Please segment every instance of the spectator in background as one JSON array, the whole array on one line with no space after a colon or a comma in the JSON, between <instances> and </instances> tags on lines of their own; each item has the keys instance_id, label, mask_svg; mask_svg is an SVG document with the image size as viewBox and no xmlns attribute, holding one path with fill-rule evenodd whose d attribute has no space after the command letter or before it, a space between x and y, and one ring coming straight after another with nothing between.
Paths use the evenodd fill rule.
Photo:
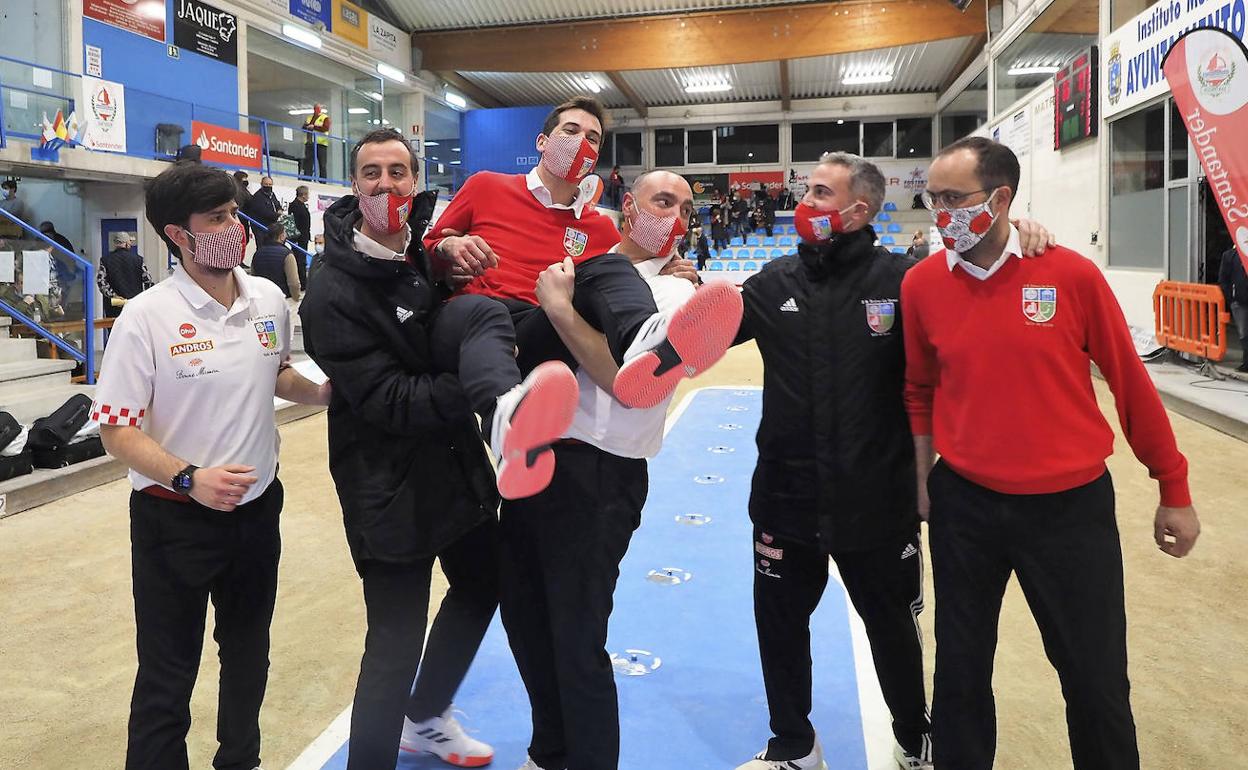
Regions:
<instances>
[{"instance_id":1,"label":"spectator in background","mask_svg":"<svg viewBox=\"0 0 1248 770\"><path fill-rule=\"evenodd\" d=\"M1222 254L1218 281L1239 333L1244 359L1236 371L1241 372L1248 372L1248 274L1242 260L1234 246Z\"/></svg>"},{"instance_id":2,"label":"spectator in background","mask_svg":"<svg viewBox=\"0 0 1248 770\"><path fill-rule=\"evenodd\" d=\"M265 232L260 235L258 248L253 256L252 271L253 276L266 278L278 286L286 297L298 302L301 297L300 278L297 267L298 261L288 246L286 229L276 222Z\"/></svg>"},{"instance_id":3,"label":"spectator in background","mask_svg":"<svg viewBox=\"0 0 1248 770\"><path fill-rule=\"evenodd\" d=\"M18 196L18 185L16 179L10 178L0 183L0 190L2 194L0 198L0 208L24 222L28 219L28 213L24 203Z\"/></svg>"},{"instance_id":4,"label":"spectator in background","mask_svg":"<svg viewBox=\"0 0 1248 770\"><path fill-rule=\"evenodd\" d=\"M625 187L624 179L620 171L620 167L617 165L613 167L608 179L607 188L608 200L614 208L618 210L621 204L621 198Z\"/></svg>"},{"instance_id":5,"label":"spectator in background","mask_svg":"<svg viewBox=\"0 0 1248 770\"><path fill-rule=\"evenodd\" d=\"M709 251L708 240L700 223L690 231L690 239L692 248L696 250L697 269L700 271L704 269L710 257Z\"/></svg>"},{"instance_id":6,"label":"spectator in background","mask_svg":"<svg viewBox=\"0 0 1248 770\"><path fill-rule=\"evenodd\" d=\"M311 220L307 202L309 198L309 188L305 185L301 185L296 188L296 197L289 205L289 213L292 218L297 229L297 233L291 238L292 242L299 246L303 251L307 251L311 235ZM298 268L299 284L301 289L306 288L306 257L302 254L296 254L296 260Z\"/></svg>"},{"instance_id":7,"label":"spectator in background","mask_svg":"<svg viewBox=\"0 0 1248 770\"><path fill-rule=\"evenodd\" d=\"M732 194L732 201L730 206L732 231L734 237L738 236L744 238L746 234L752 230L749 205L741 191L737 191Z\"/></svg>"},{"instance_id":8,"label":"spectator in background","mask_svg":"<svg viewBox=\"0 0 1248 770\"><path fill-rule=\"evenodd\" d=\"M907 255L917 261L926 258L929 253L929 244L922 230L916 230L912 238L912 242L907 251Z\"/></svg>"},{"instance_id":9,"label":"spectator in background","mask_svg":"<svg viewBox=\"0 0 1248 770\"><path fill-rule=\"evenodd\" d=\"M795 209L796 201L792 191L787 185L781 192L778 200L774 208L787 211ZM774 220L774 210L773 212L773 222Z\"/></svg>"},{"instance_id":10,"label":"spectator in background","mask_svg":"<svg viewBox=\"0 0 1248 770\"><path fill-rule=\"evenodd\" d=\"M771 229L767 221L767 215L760 203L753 210L751 214L752 231L766 230L769 237L771 234Z\"/></svg>"},{"instance_id":11,"label":"spectator in background","mask_svg":"<svg viewBox=\"0 0 1248 770\"><path fill-rule=\"evenodd\" d=\"M249 191L248 176L247 172L241 170L234 172L233 177L237 190L235 197L235 201L238 206L240 211L246 212L249 208L249 204L253 196ZM245 233L249 241L255 239L249 222L242 220Z\"/></svg>"},{"instance_id":12,"label":"spectator in background","mask_svg":"<svg viewBox=\"0 0 1248 770\"><path fill-rule=\"evenodd\" d=\"M283 209L273 190L273 180L267 176L261 178L261 189L251 197L246 207L242 209L243 213L257 221L267 225L278 220ZM256 233L258 239L260 234Z\"/></svg>"},{"instance_id":13,"label":"spectator in background","mask_svg":"<svg viewBox=\"0 0 1248 770\"><path fill-rule=\"evenodd\" d=\"M912 202L912 209L917 210L925 209L926 207L922 199L922 193L920 192L914 195Z\"/></svg>"},{"instance_id":14,"label":"spectator in background","mask_svg":"<svg viewBox=\"0 0 1248 770\"><path fill-rule=\"evenodd\" d=\"M99 290L104 299L104 316L111 318L117 317L125 303L154 284L143 259L133 248L133 242L129 233L117 232L112 235L112 250L101 258L96 278Z\"/></svg>"},{"instance_id":15,"label":"spectator in background","mask_svg":"<svg viewBox=\"0 0 1248 770\"><path fill-rule=\"evenodd\" d=\"M711 235L713 243L713 247L718 255L727 247L728 239L727 227L720 209L717 208L712 210L711 225Z\"/></svg>"},{"instance_id":16,"label":"spectator in background","mask_svg":"<svg viewBox=\"0 0 1248 770\"><path fill-rule=\"evenodd\" d=\"M305 121L302 127L305 132L305 147L303 176L307 178L322 181L327 178L328 135L331 128L330 117L321 104L314 104L313 113Z\"/></svg>"},{"instance_id":17,"label":"spectator in background","mask_svg":"<svg viewBox=\"0 0 1248 770\"><path fill-rule=\"evenodd\" d=\"M54 248L51 252L53 259L53 264L59 282L62 288L67 290L74 281L78 270L77 263L69 256ZM77 251L67 237L57 231L53 223L46 220L40 223L39 228L41 233L71 254L77 255Z\"/></svg>"}]
</instances>

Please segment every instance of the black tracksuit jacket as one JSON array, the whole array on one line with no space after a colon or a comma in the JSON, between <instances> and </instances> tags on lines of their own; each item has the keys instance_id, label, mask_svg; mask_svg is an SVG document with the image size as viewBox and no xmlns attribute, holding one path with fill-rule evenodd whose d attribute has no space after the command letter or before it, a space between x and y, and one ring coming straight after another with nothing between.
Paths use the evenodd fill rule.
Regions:
<instances>
[{"instance_id":1,"label":"black tracksuit jacket","mask_svg":"<svg viewBox=\"0 0 1248 770\"><path fill-rule=\"evenodd\" d=\"M737 342L755 338L764 362L763 412L757 438L759 459L753 478L749 509L752 520L770 533L820 544L829 554L867 550L918 527L913 441L903 403L904 355L899 297L902 278L914 261L873 245L876 235L869 226L820 246L800 244L797 254L776 259L743 284L744 315Z\"/></svg>"},{"instance_id":2,"label":"black tracksuit jacket","mask_svg":"<svg viewBox=\"0 0 1248 770\"><path fill-rule=\"evenodd\" d=\"M348 542L357 567L368 561L406 563L435 555L496 513L499 500L495 480L472 410L455 374L434 372L426 325L447 294L430 281L430 268L420 240L434 209L436 193L417 195L410 221L414 234L405 263L366 258L352 248L354 227L361 217L355 196L341 198L324 213L325 256L312 275L300 311L306 351L334 383L329 413L329 465L340 499Z\"/></svg>"}]
</instances>

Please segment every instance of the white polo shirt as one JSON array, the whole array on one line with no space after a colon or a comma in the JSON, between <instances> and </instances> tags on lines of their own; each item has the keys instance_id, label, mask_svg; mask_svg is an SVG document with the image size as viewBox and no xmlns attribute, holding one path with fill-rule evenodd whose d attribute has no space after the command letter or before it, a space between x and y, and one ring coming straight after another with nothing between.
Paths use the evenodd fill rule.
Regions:
<instances>
[{"instance_id":1,"label":"white polo shirt","mask_svg":"<svg viewBox=\"0 0 1248 770\"><path fill-rule=\"evenodd\" d=\"M630 458L649 458L657 455L662 445L667 408L671 398L656 406L644 409L630 409L619 403L611 393L598 387L582 367L576 374L580 391L578 406L571 424L565 436L583 441L616 456ZM693 296L696 286L687 279L659 274L671 257L660 257L633 265L650 287L659 312L671 313ZM618 254L618 245L609 252Z\"/></svg>"},{"instance_id":2,"label":"white polo shirt","mask_svg":"<svg viewBox=\"0 0 1248 770\"><path fill-rule=\"evenodd\" d=\"M246 503L260 496L275 478L279 445L273 401L280 364L289 358L291 330L287 306L281 290L268 280L247 275L240 267L233 270L239 293L231 309L224 308L179 267L171 276L128 302L110 335L91 414L102 425L138 426L168 452L200 467L234 464L253 466L258 480L240 502ZM135 490L156 484L169 489L170 479L149 479L132 469L128 475Z\"/></svg>"}]
</instances>

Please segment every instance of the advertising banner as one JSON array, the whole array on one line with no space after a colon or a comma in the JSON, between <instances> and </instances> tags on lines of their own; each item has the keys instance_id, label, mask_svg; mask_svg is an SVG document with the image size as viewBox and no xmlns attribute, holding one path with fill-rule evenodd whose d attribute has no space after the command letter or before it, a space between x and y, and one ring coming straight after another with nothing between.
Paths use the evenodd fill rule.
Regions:
<instances>
[{"instance_id":1,"label":"advertising banner","mask_svg":"<svg viewBox=\"0 0 1248 770\"><path fill-rule=\"evenodd\" d=\"M347 0L332 0L332 30L333 34L352 44L367 49L369 40L369 14L357 5Z\"/></svg>"},{"instance_id":2,"label":"advertising banner","mask_svg":"<svg viewBox=\"0 0 1248 770\"><path fill-rule=\"evenodd\" d=\"M733 190L757 190L764 186L771 197L777 197L784 186L785 180L784 171L772 171L770 172L741 172L729 174L729 187Z\"/></svg>"},{"instance_id":3,"label":"advertising banner","mask_svg":"<svg viewBox=\"0 0 1248 770\"><path fill-rule=\"evenodd\" d=\"M411 42L409 34L373 15L368 16L368 36L367 49L377 58L403 71L413 69Z\"/></svg>"},{"instance_id":4,"label":"advertising banner","mask_svg":"<svg viewBox=\"0 0 1248 770\"><path fill-rule=\"evenodd\" d=\"M729 174L682 174L692 189L695 203L703 203L712 200L716 191L726 196L729 190Z\"/></svg>"},{"instance_id":5,"label":"advertising banner","mask_svg":"<svg viewBox=\"0 0 1248 770\"><path fill-rule=\"evenodd\" d=\"M260 169L263 161L263 146L261 137L248 133L208 123L192 121L192 134L195 143L201 148L203 161L218 163L234 167Z\"/></svg>"},{"instance_id":6,"label":"advertising banner","mask_svg":"<svg viewBox=\"0 0 1248 770\"><path fill-rule=\"evenodd\" d=\"M238 59L237 36L238 24L235 16L199 0L175 0L174 31L174 43L181 48L236 66Z\"/></svg>"},{"instance_id":7,"label":"advertising banner","mask_svg":"<svg viewBox=\"0 0 1248 770\"><path fill-rule=\"evenodd\" d=\"M1167 92L1166 80L1162 72L1162 64L1168 50L1185 32L1199 28L1218 28L1226 30L1242 41L1248 24L1248 0L1161 0L1106 37L1102 49L1104 95L1103 115L1108 118L1142 104Z\"/></svg>"},{"instance_id":8,"label":"advertising banner","mask_svg":"<svg viewBox=\"0 0 1248 770\"><path fill-rule=\"evenodd\" d=\"M290 14L316 27L322 28L326 31L333 32L332 13L332 0L290 0L289 7Z\"/></svg>"},{"instance_id":9,"label":"advertising banner","mask_svg":"<svg viewBox=\"0 0 1248 770\"><path fill-rule=\"evenodd\" d=\"M1220 29L1197 29L1180 37L1170 49L1163 64L1163 71L1197 154L1213 197L1217 200L1224 219L1242 261L1248 270L1248 143L1243 139L1248 123L1248 53L1240 39Z\"/></svg>"},{"instance_id":10,"label":"advertising banner","mask_svg":"<svg viewBox=\"0 0 1248 770\"><path fill-rule=\"evenodd\" d=\"M84 108L82 117L81 144L91 150L126 153L126 125L124 88L122 84L85 76L81 80L81 104Z\"/></svg>"},{"instance_id":11,"label":"advertising banner","mask_svg":"<svg viewBox=\"0 0 1248 770\"><path fill-rule=\"evenodd\" d=\"M166 23L165 0L82 0L82 12L84 17L91 18L152 39L164 44L166 40Z\"/></svg>"}]
</instances>

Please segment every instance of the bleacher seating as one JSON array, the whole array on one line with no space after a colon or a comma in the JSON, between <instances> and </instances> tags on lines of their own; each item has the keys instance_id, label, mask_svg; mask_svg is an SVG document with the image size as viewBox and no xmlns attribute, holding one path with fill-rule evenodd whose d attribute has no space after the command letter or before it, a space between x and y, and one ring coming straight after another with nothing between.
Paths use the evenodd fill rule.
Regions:
<instances>
[{"instance_id":1,"label":"bleacher seating","mask_svg":"<svg viewBox=\"0 0 1248 770\"><path fill-rule=\"evenodd\" d=\"M784 256L784 251L778 248L770 250L769 259L772 259Z\"/></svg>"},{"instance_id":2,"label":"bleacher seating","mask_svg":"<svg viewBox=\"0 0 1248 770\"><path fill-rule=\"evenodd\" d=\"M886 223L892 221L892 217L887 213L880 212L876 219L877 222Z\"/></svg>"},{"instance_id":3,"label":"bleacher seating","mask_svg":"<svg viewBox=\"0 0 1248 770\"><path fill-rule=\"evenodd\" d=\"M726 263L725 269L731 271L738 271L741 269L740 265L741 263L735 260L731 260Z\"/></svg>"},{"instance_id":4,"label":"bleacher seating","mask_svg":"<svg viewBox=\"0 0 1248 770\"><path fill-rule=\"evenodd\" d=\"M734 246L741 246L745 245L741 236L735 236L730 240L729 245Z\"/></svg>"},{"instance_id":5,"label":"bleacher seating","mask_svg":"<svg viewBox=\"0 0 1248 770\"><path fill-rule=\"evenodd\" d=\"M758 264L753 261L748 261L743 263L742 269L748 271L754 271L758 269Z\"/></svg>"},{"instance_id":6,"label":"bleacher seating","mask_svg":"<svg viewBox=\"0 0 1248 770\"><path fill-rule=\"evenodd\" d=\"M897 211L897 207L895 203L891 202L885 202L883 206L883 211L888 212L893 212Z\"/></svg>"},{"instance_id":7,"label":"bleacher seating","mask_svg":"<svg viewBox=\"0 0 1248 770\"><path fill-rule=\"evenodd\" d=\"M890 235L886 235L880 239L880 244L886 246L892 246L896 245L896 239Z\"/></svg>"},{"instance_id":8,"label":"bleacher seating","mask_svg":"<svg viewBox=\"0 0 1248 770\"><path fill-rule=\"evenodd\" d=\"M791 235L786 235L778 238L778 245L783 247L786 246L794 246L794 239Z\"/></svg>"},{"instance_id":9,"label":"bleacher seating","mask_svg":"<svg viewBox=\"0 0 1248 770\"><path fill-rule=\"evenodd\" d=\"M895 222L887 225L886 232L893 234L902 233L903 229L900 224Z\"/></svg>"},{"instance_id":10,"label":"bleacher seating","mask_svg":"<svg viewBox=\"0 0 1248 770\"><path fill-rule=\"evenodd\" d=\"M752 247L761 246L762 244L760 237L756 235L751 235L747 237L745 245Z\"/></svg>"},{"instance_id":11,"label":"bleacher seating","mask_svg":"<svg viewBox=\"0 0 1248 770\"><path fill-rule=\"evenodd\" d=\"M896 254L900 254L904 255L906 253L906 249L899 247L895 247L891 249L892 253Z\"/></svg>"},{"instance_id":12,"label":"bleacher seating","mask_svg":"<svg viewBox=\"0 0 1248 770\"><path fill-rule=\"evenodd\" d=\"M764 246L768 246L768 247L777 245L777 240L775 236L768 236L763 239L762 244Z\"/></svg>"},{"instance_id":13,"label":"bleacher seating","mask_svg":"<svg viewBox=\"0 0 1248 770\"><path fill-rule=\"evenodd\" d=\"M752 255L755 259L762 258L766 258L767 254L767 250L763 248L757 248L753 250Z\"/></svg>"},{"instance_id":14,"label":"bleacher seating","mask_svg":"<svg viewBox=\"0 0 1248 770\"><path fill-rule=\"evenodd\" d=\"M723 271L724 267L721 261L716 260L709 263L709 271Z\"/></svg>"},{"instance_id":15,"label":"bleacher seating","mask_svg":"<svg viewBox=\"0 0 1248 770\"><path fill-rule=\"evenodd\" d=\"M720 259L724 259L733 258L735 255L735 250L731 248L725 248L719 252L716 256Z\"/></svg>"}]
</instances>

